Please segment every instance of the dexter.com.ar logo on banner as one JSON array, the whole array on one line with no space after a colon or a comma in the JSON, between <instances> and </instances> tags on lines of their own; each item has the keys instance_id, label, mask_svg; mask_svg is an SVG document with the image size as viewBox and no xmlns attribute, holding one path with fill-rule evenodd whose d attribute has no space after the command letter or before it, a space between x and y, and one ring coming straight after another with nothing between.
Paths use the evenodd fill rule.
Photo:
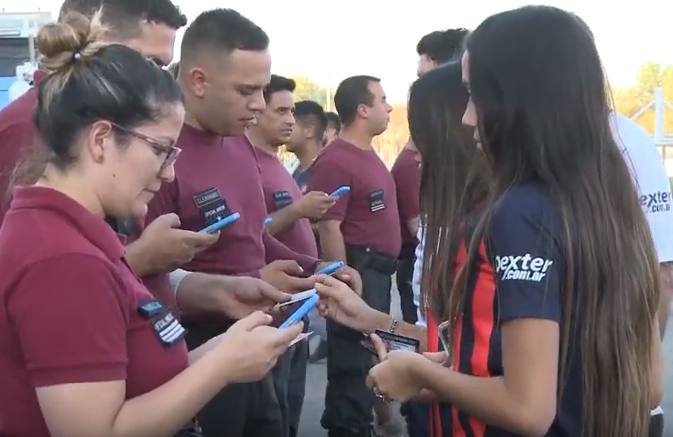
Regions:
<instances>
[{"instance_id":1,"label":"dexter.com.ar logo on banner","mask_svg":"<svg viewBox=\"0 0 673 437\"><path fill-rule=\"evenodd\" d=\"M653 193L645 194L641 195L639 199L642 206L647 213L670 212L672 208L672 197L671 192L660 191Z\"/></svg>"}]
</instances>

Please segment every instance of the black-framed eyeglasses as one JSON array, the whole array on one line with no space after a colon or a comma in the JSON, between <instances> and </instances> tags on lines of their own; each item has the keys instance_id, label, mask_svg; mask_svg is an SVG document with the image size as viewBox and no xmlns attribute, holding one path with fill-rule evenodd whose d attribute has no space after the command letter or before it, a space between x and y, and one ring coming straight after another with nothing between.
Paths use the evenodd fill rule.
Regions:
<instances>
[{"instance_id":1,"label":"black-framed eyeglasses","mask_svg":"<svg viewBox=\"0 0 673 437\"><path fill-rule=\"evenodd\" d=\"M115 129L139 139L152 147L155 151L167 154L160 168L160 172L169 166L175 163L182 150L181 148L174 144L164 144L156 139L146 135L124 127L112 122L110 122Z\"/></svg>"}]
</instances>

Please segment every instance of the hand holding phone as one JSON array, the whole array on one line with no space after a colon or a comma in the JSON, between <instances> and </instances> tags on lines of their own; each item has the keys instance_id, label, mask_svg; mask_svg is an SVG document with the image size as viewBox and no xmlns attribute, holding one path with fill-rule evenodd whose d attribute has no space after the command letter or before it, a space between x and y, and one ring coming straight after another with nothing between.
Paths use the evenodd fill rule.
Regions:
<instances>
[{"instance_id":1,"label":"hand holding phone","mask_svg":"<svg viewBox=\"0 0 673 437\"><path fill-rule=\"evenodd\" d=\"M385 331L380 330L376 330L375 333L383 342L388 352L395 350L404 350L418 353L420 350L420 341L414 338L403 336ZM377 357L379 356L370 337L365 333L365 338L361 341L361 345L371 353Z\"/></svg>"}]
</instances>

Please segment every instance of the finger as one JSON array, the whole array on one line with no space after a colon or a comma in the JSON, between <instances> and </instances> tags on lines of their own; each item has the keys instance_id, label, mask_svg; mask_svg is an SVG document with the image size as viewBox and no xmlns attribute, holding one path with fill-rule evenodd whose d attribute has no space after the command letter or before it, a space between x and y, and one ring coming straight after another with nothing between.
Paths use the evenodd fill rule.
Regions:
<instances>
[{"instance_id":1,"label":"finger","mask_svg":"<svg viewBox=\"0 0 673 437\"><path fill-rule=\"evenodd\" d=\"M325 275L319 275L315 278L316 284L320 284L331 288L338 287L341 283L341 282L335 278L331 276Z\"/></svg>"},{"instance_id":2,"label":"finger","mask_svg":"<svg viewBox=\"0 0 673 437\"><path fill-rule=\"evenodd\" d=\"M348 282L352 280L352 276L349 273L345 272L339 272L334 275L336 278L343 282L350 283Z\"/></svg>"},{"instance_id":3,"label":"finger","mask_svg":"<svg viewBox=\"0 0 673 437\"><path fill-rule=\"evenodd\" d=\"M290 275L302 275L304 272L303 268L294 260L278 260L273 263L275 269L281 271Z\"/></svg>"},{"instance_id":4,"label":"finger","mask_svg":"<svg viewBox=\"0 0 673 437\"><path fill-rule=\"evenodd\" d=\"M268 325L272 320L271 316L263 312L259 311L255 311L255 312L244 318L235 323L232 327L233 328L249 331L255 328L262 326Z\"/></svg>"},{"instance_id":5,"label":"finger","mask_svg":"<svg viewBox=\"0 0 673 437\"><path fill-rule=\"evenodd\" d=\"M219 232L213 233L212 234L197 232L188 231L184 231L184 237L191 246L198 247L208 247L218 241L220 234Z\"/></svg>"},{"instance_id":6,"label":"finger","mask_svg":"<svg viewBox=\"0 0 673 437\"><path fill-rule=\"evenodd\" d=\"M439 398L436 393L428 389L422 389L417 396L414 396L414 399L419 401L428 402L437 401Z\"/></svg>"},{"instance_id":7,"label":"finger","mask_svg":"<svg viewBox=\"0 0 673 437\"><path fill-rule=\"evenodd\" d=\"M169 213L160 216L155 219L150 225L153 223L164 224L172 228L179 228L181 225L181 221L178 215L174 213Z\"/></svg>"},{"instance_id":8,"label":"finger","mask_svg":"<svg viewBox=\"0 0 673 437\"><path fill-rule=\"evenodd\" d=\"M370 337L375 348L379 359L382 362L386 360L388 353L386 346L382 339L376 334L370 334Z\"/></svg>"},{"instance_id":9,"label":"finger","mask_svg":"<svg viewBox=\"0 0 673 437\"><path fill-rule=\"evenodd\" d=\"M303 327L303 322L299 322L287 328L283 329L278 329L281 333L278 344L287 347L296 337L302 333Z\"/></svg>"},{"instance_id":10,"label":"finger","mask_svg":"<svg viewBox=\"0 0 673 437\"><path fill-rule=\"evenodd\" d=\"M315 283L314 287L321 298L322 299L327 299L331 298L337 300L342 296L342 292L333 286L326 285L320 282L319 278Z\"/></svg>"},{"instance_id":11,"label":"finger","mask_svg":"<svg viewBox=\"0 0 673 437\"><path fill-rule=\"evenodd\" d=\"M258 287L259 287L259 291L263 298L270 300L276 303L285 302L289 301L292 297L291 294L285 293L279 290L275 287L265 282L265 281L260 280L256 282Z\"/></svg>"},{"instance_id":12,"label":"finger","mask_svg":"<svg viewBox=\"0 0 673 437\"><path fill-rule=\"evenodd\" d=\"M366 384L369 389L374 389L372 388L376 385L376 381L374 373L376 368L376 366L375 365L370 371L366 379Z\"/></svg>"},{"instance_id":13,"label":"finger","mask_svg":"<svg viewBox=\"0 0 673 437\"><path fill-rule=\"evenodd\" d=\"M287 284L290 290L295 290L299 291L308 290L314 288L315 281L314 277L305 278L301 278L290 276L288 275Z\"/></svg>"},{"instance_id":14,"label":"finger","mask_svg":"<svg viewBox=\"0 0 673 437\"><path fill-rule=\"evenodd\" d=\"M424 351L423 356L432 361L439 364L443 364L447 362L448 358L448 354L445 350L441 352L425 352Z\"/></svg>"}]
</instances>

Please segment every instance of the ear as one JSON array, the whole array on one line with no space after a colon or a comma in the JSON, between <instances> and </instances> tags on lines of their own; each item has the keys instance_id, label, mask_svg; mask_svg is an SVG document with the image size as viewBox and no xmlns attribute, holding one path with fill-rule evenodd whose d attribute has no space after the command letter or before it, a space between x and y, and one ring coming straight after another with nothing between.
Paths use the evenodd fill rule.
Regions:
<instances>
[{"instance_id":1,"label":"ear","mask_svg":"<svg viewBox=\"0 0 673 437\"><path fill-rule=\"evenodd\" d=\"M366 119L368 118L368 106L364 104L359 104L357 108L357 116Z\"/></svg>"},{"instance_id":2,"label":"ear","mask_svg":"<svg viewBox=\"0 0 673 437\"><path fill-rule=\"evenodd\" d=\"M196 97L203 98L206 92L207 85L208 81L208 77L204 69L200 67L193 67L188 71L184 77L184 84L189 92Z\"/></svg>"},{"instance_id":3,"label":"ear","mask_svg":"<svg viewBox=\"0 0 673 437\"><path fill-rule=\"evenodd\" d=\"M103 162L106 151L109 147L114 146L112 139L113 135L113 128L109 121L99 120L92 124L88 132L86 139L86 151L90 156L92 160L99 163Z\"/></svg>"},{"instance_id":4,"label":"ear","mask_svg":"<svg viewBox=\"0 0 673 437\"><path fill-rule=\"evenodd\" d=\"M306 126L302 128L302 133L304 137L308 139L312 139L316 138L316 130L315 126L311 125Z\"/></svg>"}]
</instances>

